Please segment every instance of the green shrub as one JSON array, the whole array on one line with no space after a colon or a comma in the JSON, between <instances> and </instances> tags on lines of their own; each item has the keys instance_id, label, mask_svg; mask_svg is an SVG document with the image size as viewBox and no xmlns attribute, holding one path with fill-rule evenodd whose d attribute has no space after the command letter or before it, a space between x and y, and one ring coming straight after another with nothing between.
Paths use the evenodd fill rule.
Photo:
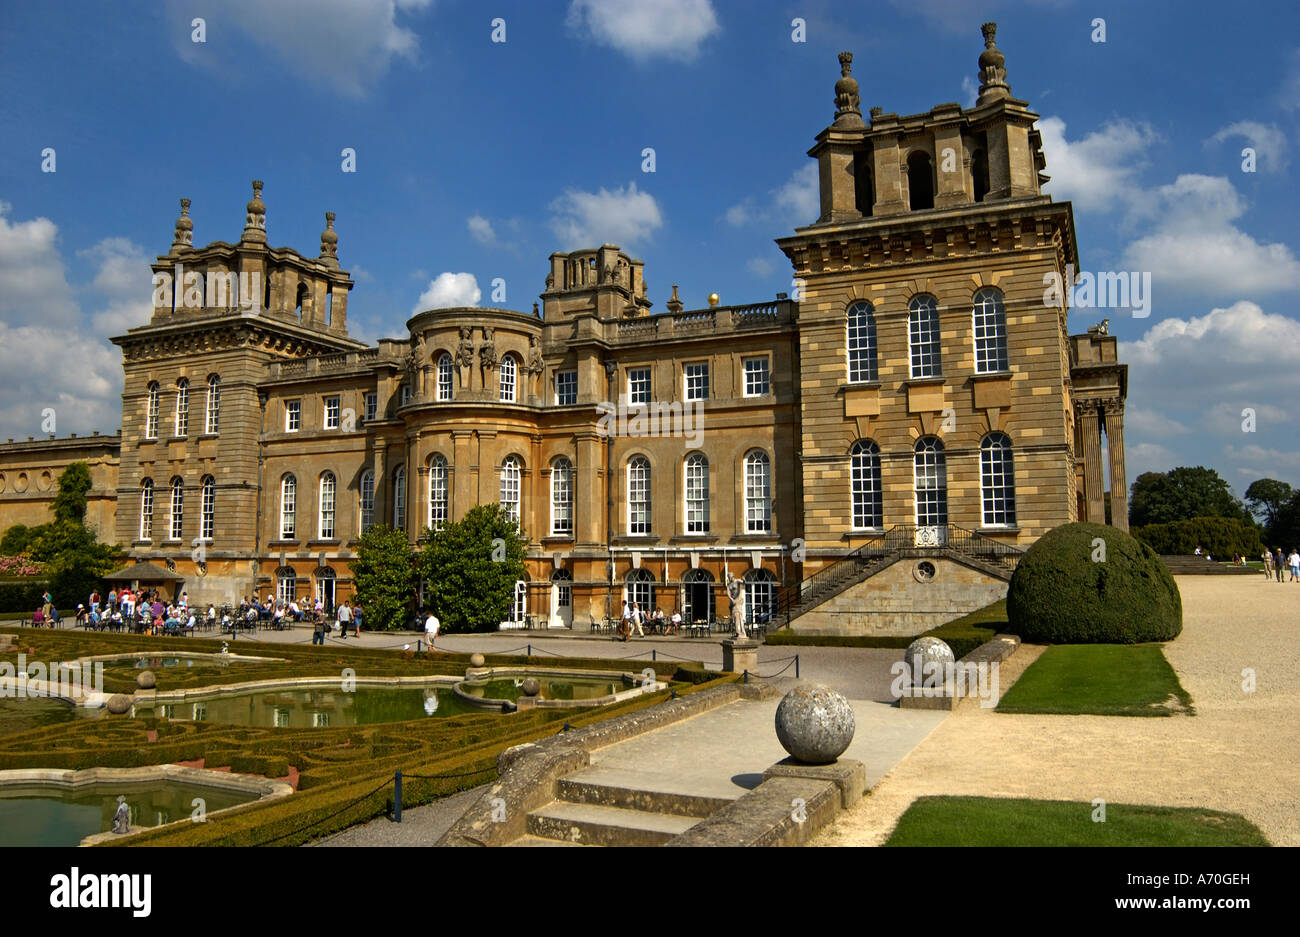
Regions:
<instances>
[{"instance_id":1,"label":"green shrub","mask_svg":"<svg viewBox=\"0 0 1300 937\"><path fill-rule=\"evenodd\" d=\"M717 678L719 673L706 670L701 663L690 662L678 665L672 675L672 681L688 683L694 685L702 684Z\"/></svg>"},{"instance_id":2,"label":"green shrub","mask_svg":"<svg viewBox=\"0 0 1300 937\"><path fill-rule=\"evenodd\" d=\"M1073 523L1052 529L1025 552L1013 574L1007 596L1008 629L1030 643L1134 643L1171 640L1182 631L1181 597L1169 572L1152 548L1117 528L1089 523Z\"/></svg>"},{"instance_id":3,"label":"green shrub","mask_svg":"<svg viewBox=\"0 0 1300 937\"><path fill-rule=\"evenodd\" d=\"M1198 547L1216 559L1228 561L1236 552L1257 559L1263 550L1259 528L1235 518L1219 517L1197 517L1185 520L1136 527L1131 532L1136 538L1151 547L1154 552L1163 555L1190 555Z\"/></svg>"},{"instance_id":4,"label":"green shrub","mask_svg":"<svg viewBox=\"0 0 1300 937\"><path fill-rule=\"evenodd\" d=\"M42 597L49 585L44 581L32 581L4 583L0 584L0 614L14 615L27 619L42 603Z\"/></svg>"}]
</instances>

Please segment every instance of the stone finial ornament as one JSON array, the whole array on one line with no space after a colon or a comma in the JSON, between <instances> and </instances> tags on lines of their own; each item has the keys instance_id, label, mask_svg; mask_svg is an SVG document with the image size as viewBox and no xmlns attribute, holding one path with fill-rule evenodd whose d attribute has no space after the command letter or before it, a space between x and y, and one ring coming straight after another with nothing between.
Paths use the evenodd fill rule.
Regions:
<instances>
[{"instance_id":1,"label":"stone finial ornament","mask_svg":"<svg viewBox=\"0 0 1300 937\"><path fill-rule=\"evenodd\" d=\"M798 686L789 691L778 705L775 717L776 733L781 744L794 759L805 764L833 764L852 742L856 726L852 708L844 696L823 685Z\"/></svg>"},{"instance_id":2,"label":"stone finial ornament","mask_svg":"<svg viewBox=\"0 0 1300 937\"><path fill-rule=\"evenodd\" d=\"M252 180L253 197L246 205L246 226L243 233L242 241L252 241L264 243L268 240L265 231L266 216L266 206L261 197L263 182L259 180Z\"/></svg>"},{"instance_id":3,"label":"stone finial ornament","mask_svg":"<svg viewBox=\"0 0 1300 937\"><path fill-rule=\"evenodd\" d=\"M321 235L321 248L320 259L329 263L333 266L337 266L337 250L338 236L334 230L335 212L325 212L326 228Z\"/></svg>"},{"instance_id":4,"label":"stone finial ornament","mask_svg":"<svg viewBox=\"0 0 1300 937\"><path fill-rule=\"evenodd\" d=\"M174 240L172 246L172 254L179 249L192 247L192 239L193 223L189 216L189 211L192 199L186 198L180 198L181 213L175 222Z\"/></svg>"},{"instance_id":5,"label":"stone finial ornament","mask_svg":"<svg viewBox=\"0 0 1300 937\"><path fill-rule=\"evenodd\" d=\"M1011 89L1006 80L1005 55L995 47L997 25L994 21L983 24L981 28L985 43L985 49L979 57L979 74L981 81L976 106L981 106L988 103L1010 97Z\"/></svg>"},{"instance_id":6,"label":"stone finial ornament","mask_svg":"<svg viewBox=\"0 0 1300 937\"><path fill-rule=\"evenodd\" d=\"M860 109L859 83L851 75L853 53L846 51L838 55L842 75L835 85L837 111L835 115L834 125L839 128L864 126Z\"/></svg>"},{"instance_id":7,"label":"stone finial ornament","mask_svg":"<svg viewBox=\"0 0 1300 937\"><path fill-rule=\"evenodd\" d=\"M683 308L683 304L680 300L678 294L678 284L673 284L671 297L666 304L666 307L669 312L675 314L680 312Z\"/></svg>"}]
</instances>

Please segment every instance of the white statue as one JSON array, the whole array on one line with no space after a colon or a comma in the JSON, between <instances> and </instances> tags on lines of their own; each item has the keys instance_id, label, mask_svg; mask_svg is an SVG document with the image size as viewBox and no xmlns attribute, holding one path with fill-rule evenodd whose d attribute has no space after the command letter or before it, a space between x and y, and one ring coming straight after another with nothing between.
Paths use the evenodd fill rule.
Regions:
<instances>
[{"instance_id":1,"label":"white statue","mask_svg":"<svg viewBox=\"0 0 1300 937\"><path fill-rule=\"evenodd\" d=\"M733 627L737 638L741 640L749 640L745 628L745 591L743 583L728 571L727 576L727 591L731 604L731 615Z\"/></svg>"},{"instance_id":2,"label":"white statue","mask_svg":"<svg viewBox=\"0 0 1300 937\"><path fill-rule=\"evenodd\" d=\"M124 834L129 832L130 820L130 809L127 803L124 795L119 795L117 799L117 805L113 820L113 827L112 832L120 834Z\"/></svg>"}]
</instances>

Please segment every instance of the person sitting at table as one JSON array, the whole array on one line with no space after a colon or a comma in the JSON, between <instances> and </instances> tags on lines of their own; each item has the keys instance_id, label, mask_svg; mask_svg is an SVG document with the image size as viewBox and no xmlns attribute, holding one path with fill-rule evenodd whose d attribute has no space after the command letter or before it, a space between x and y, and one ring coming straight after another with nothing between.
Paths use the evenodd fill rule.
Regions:
<instances>
[{"instance_id":1,"label":"person sitting at table","mask_svg":"<svg viewBox=\"0 0 1300 937\"><path fill-rule=\"evenodd\" d=\"M664 634L666 625L666 619L662 609L656 608L652 613L650 621L652 628L655 633Z\"/></svg>"},{"instance_id":2,"label":"person sitting at table","mask_svg":"<svg viewBox=\"0 0 1300 937\"><path fill-rule=\"evenodd\" d=\"M680 613L675 610L671 617L667 633L670 634L676 634L680 632L682 620Z\"/></svg>"},{"instance_id":3,"label":"person sitting at table","mask_svg":"<svg viewBox=\"0 0 1300 937\"><path fill-rule=\"evenodd\" d=\"M77 626L85 628L88 624L89 618L84 604L78 604L76 612L75 621Z\"/></svg>"}]
</instances>

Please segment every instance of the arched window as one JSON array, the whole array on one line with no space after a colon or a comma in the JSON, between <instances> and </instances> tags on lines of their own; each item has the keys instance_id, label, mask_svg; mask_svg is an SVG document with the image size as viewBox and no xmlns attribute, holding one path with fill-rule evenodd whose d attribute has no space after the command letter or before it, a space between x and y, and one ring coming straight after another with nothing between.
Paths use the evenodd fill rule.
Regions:
<instances>
[{"instance_id":1,"label":"arched window","mask_svg":"<svg viewBox=\"0 0 1300 937\"><path fill-rule=\"evenodd\" d=\"M214 535L215 519L215 479L210 474L201 478L201 496L200 539L207 541L212 541Z\"/></svg>"},{"instance_id":2,"label":"arched window","mask_svg":"<svg viewBox=\"0 0 1300 937\"><path fill-rule=\"evenodd\" d=\"M748 570L744 576L745 604L745 617L748 624L758 623L765 624L769 622L775 606L775 598L776 582L774 574L768 570L759 568Z\"/></svg>"},{"instance_id":3,"label":"arched window","mask_svg":"<svg viewBox=\"0 0 1300 937\"><path fill-rule=\"evenodd\" d=\"M280 502L280 539L285 540L294 539L296 532L296 478L291 474L287 474L282 477L281 483Z\"/></svg>"},{"instance_id":4,"label":"arched window","mask_svg":"<svg viewBox=\"0 0 1300 937\"><path fill-rule=\"evenodd\" d=\"M446 524L448 516L448 463L441 454L436 454L430 463L429 472L429 508L428 527L434 531L438 531Z\"/></svg>"},{"instance_id":5,"label":"arched window","mask_svg":"<svg viewBox=\"0 0 1300 937\"><path fill-rule=\"evenodd\" d=\"M854 529L874 529L883 527L881 467L879 446L869 440L858 440L850 449L851 471L852 525Z\"/></svg>"},{"instance_id":6,"label":"arched window","mask_svg":"<svg viewBox=\"0 0 1300 937\"><path fill-rule=\"evenodd\" d=\"M140 508L139 537L141 541L152 541L154 504L154 484L151 478L144 478L141 483Z\"/></svg>"},{"instance_id":7,"label":"arched window","mask_svg":"<svg viewBox=\"0 0 1300 937\"><path fill-rule=\"evenodd\" d=\"M753 450L746 455L744 464L746 509L746 533L770 533L772 529L771 498L771 480L770 461L766 453L759 450Z\"/></svg>"},{"instance_id":8,"label":"arched window","mask_svg":"<svg viewBox=\"0 0 1300 937\"><path fill-rule=\"evenodd\" d=\"M934 179L929 155L921 151L917 151L908 156L907 165L910 210L930 209L934 208Z\"/></svg>"},{"instance_id":9,"label":"arched window","mask_svg":"<svg viewBox=\"0 0 1300 937\"><path fill-rule=\"evenodd\" d=\"M985 373L1005 371L1009 369L1005 313L1002 292L992 287L979 290L973 299L973 312L975 367L977 373Z\"/></svg>"},{"instance_id":10,"label":"arched window","mask_svg":"<svg viewBox=\"0 0 1300 937\"><path fill-rule=\"evenodd\" d=\"M705 621L712 621L716 610L715 603L714 576L704 568L695 568L687 571L682 578L683 618L686 622Z\"/></svg>"},{"instance_id":11,"label":"arched window","mask_svg":"<svg viewBox=\"0 0 1300 937\"><path fill-rule=\"evenodd\" d=\"M521 472L519 460L513 456L507 456L501 464L500 477L500 504L508 519L517 524L520 523L520 506Z\"/></svg>"},{"instance_id":12,"label":"arched window","mask_svg":"<svg viewBox=\"0 0 1300 937\"><path fill-rule=\"evenodd\" d=\"M368 469L361 474L359 481L360 521L360 530L363 534L374 525L375 492L374 483L374 474L372 470Z\"/></svg>"},{"instance_id":13,"label":"arched window","mask_svg":"<svg viewBox=\"0 0 1300 937\"><path fill-rule=\"evenodd\" d=\"M500 379L500 401L511 403L516 402L516 365L515 358L508 354L501 358Z\"/></svg>"},{"instance_id":14,"label":"arched window","mask_svg":"<svg viewBox=\"0 0 1300 937\"><path fill-rule=\"evenodd\" d=\"M158 382L149 382L147 389L147 397L145 431L145 438L156 439L158 434L159 408L159 402L160 388Z\"/></svg>"},{"instance_id":15,"label":"arched window","mask_svg":"<svg viewBox=\"0 0 1300 937\"><path fill-rule=\"evenodd\" d=\"M297 580L296 573L292 567L283 566L276 569L277 593L277 599L287 605L296 599L296 584Z\"/></svg>"},{"instance_id":16,"label":"arched window","mask_svg":"<svg viewBox=\"0 0 1300 937\"><path fill-rule=\"evenodd\" d=\"M849 382L870 382L877 380L876 331L873 306L868 302L860 301L851 305L847 312L847 331L848 377Z\"/></svg>"},{"instance_id":17,"label":"arched window","mask_svg":"<svg viewBox=\"0 0 1300 937\"><path fill-rule=\"evenodd\" d=\"M453 396L453 360L449 353L444 352L438 357L436 369L437 374L436 397L437 401L450 401Z\"/></svg>"},{"instance_id":18,"label":"arched window","mask_svg":"<svg viewBox=\"0 0 1300 937\"><path fill-rule=\"evenodd\" d=\"M554 597L556 606L562 621L567 620L568 611L572 606L572 573L563 567L553 572L551 579L555 593Z\"/></svg>"},{"instance_id":19,"label":"arched window","mask_svg":"<svg viewBox=\"0 0 1300 937\"><path fill-rule=\"evenodd\" d=\"M179 477L174 477L170 484L169 539L174 540L180 540L183 536L183 513L184 495L183 480Z\"/></svg>"},{"instance_id":20,"label":"arched window","mask_svg":"<svg viewBox=\"0 0 1300 937\"><path fill-rule=\"evenodd\" d=\"M174 436L183 437L188 434L189 380L182 377L177 383L176 401L174 427Z\"/></svg>"},{"instance_id":21,"label":"arched window","mask_svg":"<svg viewBox=\"0 0 1300 937\"><path fill-rule=\"evenodd\" d=\"M209 376L207 383L207 394L205 412L205 434L217 434L219 427L220 397L220 388L221 378L216 374Z\"/></svg>"},{"instance_id":22,"label":"arched window","mask_svg":"<svg viewBox=\"0 0 1300 937\"><path fill-rule=\"evenodd\" d=\"M510 620L519 623L524 623L527 619L527 601L528 591L526 578L515 581L514 598L510 612Z\"/></svg>"},{"instance_id":23,"label":"arched window","mask_svg":"<svg viewBox=\"0 0 1300 937\"><path fill-rule=\"evenodd\" d=\"M628 602L636 602L639 609L646 614L654 608L655 591L653 574L645 568L639 568L629 571L626 580L626 598Z\"/></svg>"},{"instance_id":24,"label":"arched window","mask_svg":"<svg viewBox=\"0 0 1300 937\"><path fill-rule=\"evenodd\" d=\"M991 433L981 441L980 452L983 525L987 527L1000 526L1012 526L1016 523L1014 469L1011 441L1004 433Z\"/></svg>"},{"instance_id":25,"label":"arched window","mask_svg":"<svg viewBox=\"0 0 1300 937\"><path fill-rule=\"evenodd\" d=\"M559 457L552 463L551 476L551 534L556 535L571 535L573 531L573 465L566 457Z\"/></svg>"},{"instance_id":26,"label":"arched window","mask_svg":"<svg viewBox=\"0 0 1300 937\"><path fill-rule=\"evenodd\" d=\"M923 527L942 526L948 524L947 511L946 463L942 441L932 436L926 436L918 440L914 448L914 473L916 524Z\"/></svg>"},{"instance_id":27,"label":"arched window","mask_svg":"<svg viewBox=\"0 0 1300 937\"><path fill-rule=\"evenodd\" d=\"M627 492L628 534L648 534L651 530L651 469L649 461L643 456L636 456L629 460L627 467Z\"/></svg>"},{"instance_id":28,"label":"arched window","mask_svg":"<svg viewBox=\"0 0 1300 937\"><path fill-rule=\"evenodd\" d=\"M336 480L334 474L327 471L321 475L319 485L318 539L325 540L335 539Z\"/></svg>"},{"instance_id":29,"label":"arched window","mask_svg":"<svg viewBox=\"0 0 1300 937\"><path fill-rule=\"evenodd\" d=\"M912 378L926 378L941 376L941 350L939 317L937 303L933 296L921 295L912 299L909 305L909 341Z\"/></svg>"},{"instance_id":30,"label":"arched window","mask_svg":"<svg viewBox=\"0 0 1300 937\"><path fill-rule=\"evenodd\" d=\"M684 468L684 486L686 533L709 533L710 527L709 462L702 453L693 453L686 458Z\"/></svg>"},{"instance_id":31,"label":"arched window","mask_svg":"<svg viewBox=\"0 0 1300 937\"><path fill-rule=\"evenodd\" d=\"M400 465L393 471L393 528L401 530L406 530L406 471L404 465Z\"/></svg>"}]
</instances>

